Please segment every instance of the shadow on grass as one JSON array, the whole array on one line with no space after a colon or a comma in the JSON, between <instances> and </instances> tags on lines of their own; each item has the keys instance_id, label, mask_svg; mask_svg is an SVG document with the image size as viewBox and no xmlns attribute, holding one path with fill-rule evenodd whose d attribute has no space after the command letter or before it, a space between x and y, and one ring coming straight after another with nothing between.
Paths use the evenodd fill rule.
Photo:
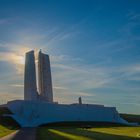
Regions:
<instances>
[{"instance_id":1,"label":"shadow on grass","mask_svg":"<svg viewBox=\"0 0 140 140\"><path fill-rule=\"evenodd\" d=\"M113 127L118 126L124 126L124 127L128 125L126 125L117 123L109 122L103 122L99 121L101 122L95 121L97 122L91 121L64 121L60 122L56 122L44 124L43 124L39 126L54 127L58 127L59 129L60 125L62 127L82 127L90 125L90 126L95 127L110 127L115 126Z\"/></svg>"},{"instance_id":2,"label":"shadow on grass","mask_svg":"<svg viewBox=\"0 0 140 140\"><path fill-rule=\"evenodd\" d=\"M87 129L78 129L74 131L72 130L67 130L69 129L65 130L61 130L61 131L72 134L82 135L86 136L90 138L94 138L98 140L98 139L103 140L140 140L140 138L136 138L127 136L122 136L113 134L109 134L102 132L97 132L93 130L94 131L90 131L90 128L89 130Z\"/></svg>"},{"instance_id":3,"label":"shadow on grass","mask_svg":"<svg viewBox=\"0 0 140 140\"><path fill-rule=\"evenodd\" d=\"M9 129L15 129L15 130L20 128L20 126L12 117L8 116L0 116L0 125L1 125Z\"/></svg>"},{"instance_id":4,"label":"shadow on grass","mask_svg":"<svg viewBox=\"0 0 140 140\"><path fill-rule=\"evenodd\" d=\"M16 129L20 128L20 125L15 121L17 120L15 120L10 116L5 116L8 115L12 115L12 112L6 107L0 107L0 125L1 125L9 129Z\"/></svg>"},{"instance_id":5,"label":"shadow on grass","mask_svg":"<svg viewBox=\"0 0 140 140\"><path fill-rule=\"evenodd\" d=\"M44 127L39 127L41 128L38 128L36 140L66 140L67 138L58 134L56 134L52 132L49 131L51 130Z\"/></svg>"},{"instance_id":6,"label":"shadow on grass","mask_svg":"<svg viewBox=\"0 0 140 140\"><path fill-rule=\"evenodd\" d=\"M12 115L12 112L6 107L0 107L0 137L4 137L4 136L8 135L13 132L20 128L20 125L10 116L7 115Z\"/></svg>"},{"instance_id":7,"label":"shadow on grass","mask_svg":"<svg viewBox=\"0 0 140 140\"><path fill-rule=\"evenodd\" d=\"M61 129L57 128L52 128L54 129L49 128L41 127L43 128L39 128L37 140L140 140L140 138L136 138L127 136L123 136L112 134L108 134L101 132L88 131L87 129L83 129L67 128L62 128L64 129L60 128Z\"/></svg>"}]
</instances>

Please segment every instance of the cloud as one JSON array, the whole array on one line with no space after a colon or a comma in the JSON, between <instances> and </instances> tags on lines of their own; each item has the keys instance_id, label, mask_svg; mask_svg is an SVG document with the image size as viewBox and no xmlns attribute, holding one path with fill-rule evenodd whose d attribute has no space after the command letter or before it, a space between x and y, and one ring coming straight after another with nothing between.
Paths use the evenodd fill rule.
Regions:
<instances>
[{"instance_id":1,"label":"cloud","mask_svg":"<svg viewBox=\"0 0 140 140\"><path fill-rule=\"evenodd\" d=\"M14 65L15 65L16 71L17 69L18 74L23 74L25 59L25 52L30 51L28 50L32 50L30 48L22 46L18 46L18 48L16 44L14 45L15 44L10 44L6 43L8 44L1 44L0 48L3 50L0 52L0 61L3 61L8 62ZM5 51L4 49L5 47Z\"/></svg>"},{"instance_id":2,"label":"cloud","mask_svg":"<svg viewBox=\"0 0 140 140\"><path fill-rule=\"evenodd\" d=\"M140 64L138 63L134 64L131 64L122 68L120 68L120 70L122 73L122 77L124 77L128 79L126 80L135 81L140 81Z\"/></svg>"},{"instance_id":3,"label":"cloud","mask_svg":"<svg viewBox=\"0 0 140 140\"><path fill-rule=\"evenodd\" d=\"M16 87L24 87L24 85L22 84L12 84L9 86Z\"/></svg>"},{"instance_id":4,"label":"cloud","mask_svg":"<svg viewBox=\"0 0 140 140\"><path fill-rule=\"evenodd\" d=\"M50 55L50 58L53 63L56 62L62 62L60 63L68 61L70 62L77 61L83 61L83 59L81 58L77 58L79 57L75 58L74 57L67 55L62 54L60 55Z\"/></svg>"},{"instance_id":5,"label":"cloud","mask_svg":"<svg viewBox=\"0 0 140 140\"><path fill-rule=\"evenodd\" d=\"M0 25L4 25L10 23L10 20L12 19L8 18L4 18L2 19L1 17L0 21Z\"/></svg>"},{"instance_id":6,"label":"cloud","mask_svg":"<svg viewBox=\"0 0 140 140\"><path fill-rule=\"evenodd\" d=\"M6 104L8 101L17 100L23 99L23 95L22 94L8 93L0 93L0 96L3 98L0 98L0 104Z\"/></svg>"},{"instance_id":7,"label":"cloud","mask_svg":"<svg viewBox=\"0 0 140 140\"><path fill-rule=\"evenodd\" d=\"M134 87L132 91L132 86L129 86L129 80L139 80L140 78L135 75L140 74L140 65L139 63L135 63L115 66L99 66L91 64L84 64L84 61L78 61L75 63L69 59L62 59L65 57L60 57L60 59L55 60L57 61L52 61L52 70L53 74L52 74L54 86L59 87L54 90L54 92L56 97L60 97L57 95L61 95L63 92L65 96L67 93L71 93L71 95L78 97L78 93L82 93L81 92L85 94L84 99L85 97L87 101L86 95L88 97L91 96L93 99L96 92L94 92L98 89L105 89L107 88L112 90L108 91L110 90L107 91L112 94L116 89L118 94L119 92L126 93L134 92ZM69 97L69 98L69 102L73 100L75 99L71 97ZM137 90L135 86L135 92L139 91L139 87ZM86 92L88 89L93 89L89 92ZM66 62L64 63L60 63L64 61ZM72 58L75 59L77 58ZM89 96L88 95L90 92Z\"/></svg>"},{"instance_id":8,"label":"cloud","mask_svg":"<svg viewBox=\"0 0 140 140\"><path fill-rule=\"evenodd\" d=\"M94 67L95 66L80 64L82 65L73 65L68 63L66 64L61 64L57 62L58 63L52 64L52 70L53 74L52 74L54 89L54 94L55 98L60 100L61 102L65 102L65 98L70 100L67 102L71 103L80 96L84 97L86 103L87 97L91 97L92 99L95 95L94 92L90 93L84 92L81 90L92 88L98 88L103 87L107 85L112 82L109 80L112 80L108 73L107 72L104 68ZM60 99L61 97L61 101Z\"/></svg>"},{"instance_id":9,"label":"cloud","mask_svg":"<svg viewBox=\"0 0 140 140\"><path fill-rule=\"evenodd\" d=\"M69 32L61 31L57 32L58 31L54 32L52 36L49 38L51 39L47 38L49 39L49 43L53 41L60 41L65 40L72 37L73 35L74 37L74 32Z\"/></svg>"},{"instance_id":10,"label":"cloud","mask_svg":"<svg viewBox=\"0 0 140 140\"><path fill-rule=\"evenodd\" d=\"M53 89L60 90L67 90L67 88L65 87L56 86L52 88L55 88Z\"/></svg>"},{"instance_id":11,"label":"cloud","mask_svg":"<svg viewBox=\"0 0 140 140\"><path fill-rule=\"evenodd\" d=\"M81 97L83 98L83 100L87 98L88 97L93 97L96 95L84 92L77 91L72 89L70 89L63 87L54 87L53 90L55 94L54 95L54 100L61 103L75 103L73 102L77 103L78 102L78 98ZM85 101L86 103L86 100Z\"/></svg>"},{"instance_id":12,"label":"cloud","mask_svg":"<svg viewBox=\"0 0 140 140\"><path fill-rule=\"evenodd\" d=\"M138 13L132 12L131 10L131 12L127 14L128 19L131 21L140 21L140 14Z\"/></svg>"},{"instance_id":13,"label":"cloud","mask_svg":"<svg viewBox=\"0 0 140 140\"><path fill-rule=\"evenodd\" d=\"M120 32L122 37L124 37L122 38L128 41L128 42L133 41L139 41L140 36L138 32L137 31L139 30L140 24L140 14L138 13L131 12L127 14L126 17L128 21L128 22L121 27L119 31ZM128 45L130 44L128 43L127 43Z\"/></svg>"},{"instance_id":14,"label":"cloud","mask_svg":"<svg viewBox=\"0 0 140 140\"><path fill-rule=\"evenodd\" d=\"M23 74L24 66L24 57L20 55L12 53L0 53L0 59L1 57L0 61L6 61L11 63L15 65L16 69L17 70L19 74Z\"/></svg>"}]
</instances>

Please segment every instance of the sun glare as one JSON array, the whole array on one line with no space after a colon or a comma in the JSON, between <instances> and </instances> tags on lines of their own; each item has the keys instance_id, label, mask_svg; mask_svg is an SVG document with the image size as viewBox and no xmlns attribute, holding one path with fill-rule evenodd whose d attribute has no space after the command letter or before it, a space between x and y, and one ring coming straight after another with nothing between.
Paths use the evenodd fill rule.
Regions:
<instances>
[{"instance_id":1,"label":"sun glare","mask_svg":"<svg viewBox=\"0 0 140 140\"><path fill-rule=\"evenodd\" d=\"M12 62L17 65L19 64L24 65L25 63L25 59L23 55L11 54L11 58L10 56Z\"/></svg>"},{"instance_id":2,"label":"sun glare","mask_svg":"<svg viewBox=\"0 0 140 140\"><path fill-rule=\"evenodd\" d=\"M30 50L31 49L27 47L23 47L19 49L15 55L15 59L16 63L23 65L25 64L25 56L24 56L26 52Z\"/></svg>"},{"instance_id":3,"label":"sun glare","mask_svg":"<svg viewBox=\"0 0 140 140\"><path fill-rule=\"evenodd\" d=\"M25 57L23 56L19 56L19 63L24 65L25 63Z\"/></svg>"}]
</instances>

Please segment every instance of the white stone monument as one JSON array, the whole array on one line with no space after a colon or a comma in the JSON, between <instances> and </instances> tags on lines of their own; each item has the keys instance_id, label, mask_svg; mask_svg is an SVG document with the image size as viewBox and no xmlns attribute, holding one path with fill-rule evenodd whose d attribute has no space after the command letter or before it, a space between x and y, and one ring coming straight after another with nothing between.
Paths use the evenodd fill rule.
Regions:
<instances>
[{"instance_id":1,"label":"white stone monument","mask_svg":"<svg viewBox=\"0 0 140 140\"><path fill-rule=\"evenodd\" d=\"M37 92L36 81L35 60L34 55L34 51L31 51L27 53L26 54L25 70L24 91L24 99L26 100L17 100L11 101L7 103L7 107L10 109L13 114L11 116L23 127L33 127L38 126L42 124L57 122L74 121L74 122L81 121L108 122L106 123L116 123L128 125L139 125L136 123L129 123L125 120L120 117L118 112L115 107L107 107L103 105L97 104L83 104L80 96L79 100L79 104L57 104L53 102L52 82L51 77L51 73L49 56L45 54L43 54L40 50L39 54L38 63L38 73L39 95Z\"/></svg>"},{"instance_id":2,"label":"white stone monument","mask_svg":"<svg viewBox=\"0 0 140 140\"><path fill-rule=\"evenodd\" d=\"M52 84L51 71L50 64L49 55L42 53L40 49L38 57L38 82L39 92L39 96L41 100L44 100L48 102L53 102L53 97Z\"/></svg>"},{"instance_id":3,"label":"white stone monument","mask_svg":"<svg viewBox=\"0 0 140 140\"><path fill-rule=\"evenodd\" d=\"M34 51L31 51L26 53L25 63L25 67L24 80L24 100L37 100L38 96L37 92L36 79L36 75L35 62Z\"/></svg>"}]
</instances>

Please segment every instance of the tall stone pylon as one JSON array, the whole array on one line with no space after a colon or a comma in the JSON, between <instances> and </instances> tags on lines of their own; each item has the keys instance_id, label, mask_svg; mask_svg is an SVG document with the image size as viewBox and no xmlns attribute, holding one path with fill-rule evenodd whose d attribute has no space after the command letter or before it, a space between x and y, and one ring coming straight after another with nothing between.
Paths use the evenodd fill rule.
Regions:
<instances>
[{"instance_id":1,"label":"tall stone pylon","mask_svg":"<svg viewBox=\"0 0 140 140\"><path fill-rule=\"evenodd\" d=\"M42 53L40 49L38 56L38 81L39 95L41 100L44 100L48 102L53 102L53 96L52 83L51 70L50 66L50 62L49 55Z\"/></svg>"},{"instance_id":2,"label":"tall stone pylon","mask_svg":"<svg viewBox=\"0 0 140 140\"><path fill-rule=\"evenodd\" d=\"M36 75L35 62L34 51L33 50L26 53L25 64L24 80L24 100L37 100L38 96L36 82Z\"/></svg>"}]
</instances>

